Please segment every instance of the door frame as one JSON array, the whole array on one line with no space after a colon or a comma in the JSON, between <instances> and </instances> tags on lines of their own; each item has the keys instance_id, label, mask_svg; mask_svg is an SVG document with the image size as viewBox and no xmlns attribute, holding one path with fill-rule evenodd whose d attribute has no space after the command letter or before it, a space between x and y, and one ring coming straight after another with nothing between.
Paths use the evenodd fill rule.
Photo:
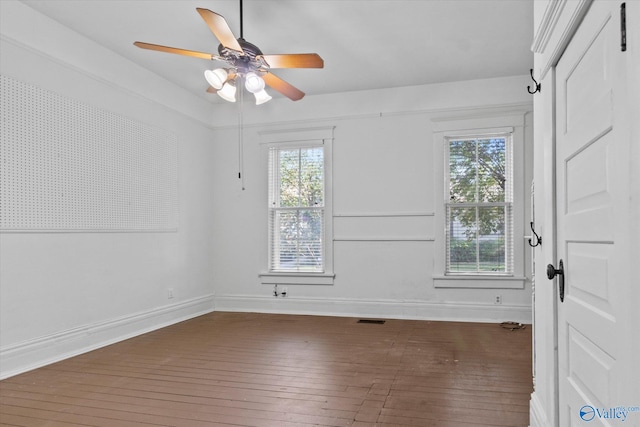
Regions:
<instances>
[{"instance_id":1,"label":"door frame","mask_svg":"<svg viewBox=\"0 0 640 427\"><path fill-rule=\"evenodd\" d=\"M557 326L558 302L557 281L547 281L545 269L548 262L556 262L556 167L556 119L555 68L592 4L594 0L549 0L545 5L534 1L535 7L544 7L544 11L536 29L532 49L534 53L534 74L539 76L538 80L541 84L541 92L534 96L534 181L536 185L536 199L534 216L537 222L535 227L544 238L544 244L533 249L536 262L534 274L536 284L534 300L533 317L538 324L534 326L533 346L536 352L534 387L530 404L530 426L559 426L559 398L558 330ZM553 382L548 382L550 376Z\"/></svg>"}]
</instances>

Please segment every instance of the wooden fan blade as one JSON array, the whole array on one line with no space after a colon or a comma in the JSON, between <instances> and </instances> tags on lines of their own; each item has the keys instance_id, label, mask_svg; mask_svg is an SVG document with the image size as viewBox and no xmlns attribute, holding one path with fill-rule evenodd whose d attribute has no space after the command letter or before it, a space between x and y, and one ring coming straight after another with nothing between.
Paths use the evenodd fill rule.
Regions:
<instances>
[{"instance_id":1,"label":"wooden fan blade","mask_svg":"<svg viewBox=\"0 0 640 427\"><path fill-rule=\"evenodd\" d=\"M217 90L211 86L208 86L206 90L206 92L211 93L217 93Z\"/></svg>"},{"instance_id":2,"label":"wooden fan blade","mask_svg":"<svg viewBox=\"0 0 640 427\"><path fill-rule=\"evenodd\" d=\"M223 16L204 8L197 8L197 10L208 26L223 46L230 49L243 53L244 52L227 23Z\"/></svg>"},{"instance_id":3,"label":"wooden fan blade","mask_svg":"<svg viewBox=\"0 0 640 427\"><path fill-rule=\"evenodd\" d=\"M317 53L306 53L304 54L279 54L261 55L261 56L271 68L324 68L324 61Z\"/></svg>"},{"instance_id":4,"label":"wooden fan blade","mask_svg":"<svg viewBox=\"0 0 640 427\"><path fill-rule=\"evenodd\" d=\"M266 84L277 91L294 101L302 99L306 94L285 81L271 73L265 73L262 77Z\"/></svg>"},{"instance_id":5,"label":"wooden fan blade","mask_svg":"<svg viewBox=\"0 0 640 427\"><path fill-rule=\"evenodd\" d=\"M216 56L209 53L188 50L153 44L136 41L134 45L140 48L170 53L189 56L210 60L211 60Z\"/></svg>"}]
</instances>

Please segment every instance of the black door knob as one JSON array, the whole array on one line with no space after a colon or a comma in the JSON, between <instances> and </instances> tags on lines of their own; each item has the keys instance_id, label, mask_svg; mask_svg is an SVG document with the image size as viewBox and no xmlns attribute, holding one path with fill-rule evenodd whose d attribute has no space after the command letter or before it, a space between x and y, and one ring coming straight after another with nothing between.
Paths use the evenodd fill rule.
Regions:
<instances>
[{"instance_id":1,"label":"black door knob","mask_svg":"<svg viewBox=\"0 0 640 427\"><path fill-rule=\"evenodd\" d=\"M561 268L557 269L551 264L547 264L547 276L549 280L551 280L557 275L563 275L564 273L562 262L561 260L559 265L560 267Z\"/></svg>"},{"instance_id":2,"label":"black door knob","mask_svg":"<svg viewBox=\"0 0 640 427\"><path fill-rule=\"evenodd\" d=\"M564 275L564 269L563 262L562 258L559 262L559 268L557 269L551 264L547 264L547 271L546 269L548 279L551 280L558 276L559 291L560 301L563 302L564 298L564 280L565 276Z\"/></svg>"}]
</instances>

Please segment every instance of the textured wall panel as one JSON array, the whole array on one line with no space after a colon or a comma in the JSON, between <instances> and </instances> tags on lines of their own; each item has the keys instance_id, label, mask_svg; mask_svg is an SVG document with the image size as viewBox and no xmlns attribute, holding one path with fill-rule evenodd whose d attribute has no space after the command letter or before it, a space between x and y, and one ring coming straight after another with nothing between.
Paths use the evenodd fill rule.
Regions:
<instances>
[{"instance_id":1,"label":"textured wall panel","mask_svg":"<svg viewBox=\"0 0 640 427\"><path fill-rule=\"evenodd\" d=\"M178 220L177 197L177 139L174 134L6 77L0 75L1 90L0 117L1 121L0 152L0 230L7 231L167 231L176 230Z\"/></svg>"}]
</instances>

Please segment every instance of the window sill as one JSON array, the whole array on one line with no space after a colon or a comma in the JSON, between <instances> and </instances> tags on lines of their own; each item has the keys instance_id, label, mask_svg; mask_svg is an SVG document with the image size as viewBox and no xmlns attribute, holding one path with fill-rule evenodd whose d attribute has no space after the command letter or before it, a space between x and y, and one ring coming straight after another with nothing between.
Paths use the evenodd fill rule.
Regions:
<instances>
[{"instance_id":1,"label":"window sill","mask_svg":"<svg viewBox=\"0 0 640 427\"><path fill-rule=\"evenodd\" d=\"M445 276L434 276L434 288L465 288L488 289L524 289L526 277L503 276L493 275L449 275Z\"/></svg>"},{"instance_id":2,"label":"window sill","mask_svg":"<svg viewBox=\"0 0 640 427\"><path fill-rule=\"evenodd\" d=\"M260 279L262 284L267 284L271 285L275 284L310 285L333 285L334 283L335 274L327 273L300 273L294 272L290 273L280 272L264 272L259 274Z\"/></svg>"}]
</instances>

